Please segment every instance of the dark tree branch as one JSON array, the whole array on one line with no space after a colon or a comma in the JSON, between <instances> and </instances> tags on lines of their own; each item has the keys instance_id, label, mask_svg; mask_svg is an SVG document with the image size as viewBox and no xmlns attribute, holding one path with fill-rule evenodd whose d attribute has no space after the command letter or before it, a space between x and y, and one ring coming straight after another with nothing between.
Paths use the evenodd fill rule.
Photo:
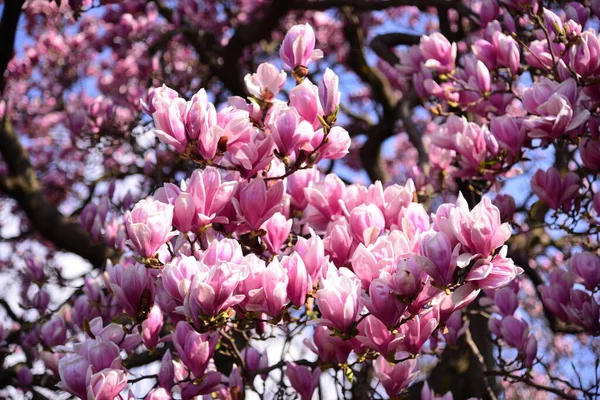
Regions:
<instances>
[{"instance_id":1,"label":"dark tree branch","mask_svg":"<svg viewBox=\"0 0 600 400\"><path fill-rule=\"evenodd\" d=\"M6 84L4 75L14 52L14 44L17 28L21 13L23 4L23 0L10 0L4 2L4 9L0 23L0 45L0 96L3 92Z\"/></svg>"}]
</instances>

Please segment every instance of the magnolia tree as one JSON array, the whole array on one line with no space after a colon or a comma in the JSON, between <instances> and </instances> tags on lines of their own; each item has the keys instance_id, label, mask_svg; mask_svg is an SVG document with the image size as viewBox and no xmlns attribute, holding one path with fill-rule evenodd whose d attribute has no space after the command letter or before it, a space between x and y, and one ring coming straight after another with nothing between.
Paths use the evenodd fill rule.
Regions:
<instances>
[{"instance_id":1,"label":"magnolia tree","mask_svg":"<svg viewBox=\"0 0 600 400\"><path fill-rule=\"evenodd\" d=\"M598 398L600 394L600 252L600 112L600 1L578 2L539 0L374 0L82 1L12 0L1 3L0 82L0 236L0 361L0 398L160 399L465 398Z\"/></svg>"}]
</instances>

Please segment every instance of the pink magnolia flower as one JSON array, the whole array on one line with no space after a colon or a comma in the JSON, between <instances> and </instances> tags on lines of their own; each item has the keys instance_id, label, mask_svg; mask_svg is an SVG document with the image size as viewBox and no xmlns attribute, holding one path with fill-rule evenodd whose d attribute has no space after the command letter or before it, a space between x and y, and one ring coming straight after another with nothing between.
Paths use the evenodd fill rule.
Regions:
<instances>
[{"instance_id":1,"label":"pink magnolia flower","mask_svg":"<svg viewBox=\"0 0 600 400\"><path fill-rule=\"evenodd\" d=\"M374 279L369 286L368 297L366 295L363 302L371 314L377 318L387 326L392 327L396 325L400 320L406 308L406 304L401 301L393 292L391 285L384 279Z\"/></svg>"},{"instance_id":2,"label":"pink magnolia flower","mask_svg":"<svg viewBox=\"0 0 600 400\"><path fill-rule=\"evenodd\" d=\"M280 51L280 57L286 66L292 71L299 66L307 67L311 62L323 57L322 51L315 48L315 35L313 29L308 23L304 25L295 25L289 29L284 38Z\"/></svg>"},{"instance_id":3,"label":"pink magnolia flower","mask_svg":"<svg viewBox=\"0 0 600 400\"><path fill-rule=\"evenodd\" d=\"M577 195L579 191L579 177L572 172L568 172L564 179L561 179L560 174L556 168L552 167L546 171L538 170L532 178L531 183L532 191L552 209L558 209L562 206L565 211L569 209L572 201Z\"/></svg>"},{"instance_id":4,"label":"pink magnolia flower","mask_svg":"<svg viewBox=\"0 0 600 400\"><path fill-rule=\"evenodd\" d=\"M508 115L504 115L502 116L496 117L491 120L490 129L493 136L498 140L499 144L507 150L514 157L518 157L521 153L525 138L525 132L513 117Z\"/></svg>"},{"instance_id":5,"label":"pink magnolia flower","mask_svg":"<svg viewBox=\"0 0 600 400\"><path fill-rule=\"evenodd\" d=\"M295 171L293 174L286 178L286 191L290 196L290 204L297 210L304 210L308 204L305 194L304 189L310 187L311 182L318 182L320 179L320 170L314 168Z\"/></svg>"},{"instance_id":6,"label":"pink magnolia flower","mask_svg":"<svg viewBox=\"0 0 600 400\"><path fill-rule=\"evenodd\" d=\"M451 218L453 224L452 228L455 238L473 254L479 254L483 256L489 256L491 252L504 244L511 234L511 229L509 223L501 223L500 213L497 207L492 204L490 199L485 197L470 212L466 202L460 193L457 203L457 207L452 211Z\"/></svg>"},{"instance_id":7,"label":"pink magnolia flower","mask_svg":"<svg viewBox=\"0 0 600 400\"><path fill-rule=\"evenodd\" d=\"M424 257L416 258L415 261L421 264L423 269L428 275L432 277L436 285L443 287L448 286L454 282L454 273L457 266L457 260L460 248L459 244L453 248L449 237L444 232L430 233L424 233L421 237L420 251Z\"/></svg>"},{"instance_id":8,"label":"pink magnolia flower","mask_svg":"<svg viewBox=\"0 0 600 400\"><path fill-rule=\"evenodd\" d=\"M511 195L507 194L500 194L493 200L493 204L500 210L501 220L505 222L512 221L516 210L516 204L514 199Z\"/></svg>"},{"instance_id":9,"label":"pink magnolia flower","mask_svg":"<svg viewBox=\"0 0 600 400\"><path fill-rule=\"evenodd\" d=\"M311 140L314 133L311 123L301 120L299 114L294 108L286 107L279 111L270 124L271 134L280 154L284 156L289 156L301 147L305 143Z\"/></svg>"},{"instance_id":10,"label":"pink magnolia flower","mask_svg":"<svg viewBox=\"0 0 600 400\"><path fill-rule=\"evenodd\" d=\"M182 321L177 324L175 332L172 338L174 347L182 362L196 378L203 377L209 361L212 357L218 340L218 334L214 332L201 334L195 331L193 327L186 322Z\"/></svg>"},{"instance_id":11,"label":"pink magnolia flower","mask_svg":"<svg viewBox=\"0 0 600 400\"><path fill-rule=\"evenodd\" d=\"M588 110L576 108L577 99L578 95L577 90L577 85L574 79L570 78L559 84L546 78L544 78L534 84L532 87L525 90L522 97L523 104L526 110L534 115L525 120L524 124L529 130L529 137L545 137L558 138L569 132L581 127L588 119L590 114Z\"/></svg>"},{"instance_id":12,"label":"pink magnolia flower","mask_svg":"<svg viewBox=\"0 0 600 400\"><path fill-rule=\"evenodd\" d=\"M588 290L592 290L600 284L600 257L593 253L589 252L582 252L574 255L569 259L568 264L569 267L584 285Z\"/></svg>"},{"instance_id":13,"label":"pink magnolia flower","mask_svg":"<svg viewBox=\"0 0 600 400\"><path fill-rule=\"evenodd\" d=\"M187 295L184 300L184 311L186 316L192 320L197 327L203 327L203 317L212 317L216 316L221 312L239 303L244 299L244 295L234 294L237 287L240 281L246 278L247 272L246 267L226 262L219 262L206 272L200 272L195 275L190 287Z\"/></svg>"},{"instance_id":14,"label":"pink magnolia flower","mask_svg":"<svg viewBox=\"0 0 600 400\"><path fill-rule=\"evenodd\" d=\"M55 314L46 322L42 326L40 332L42 342L47 346L51 347L65 344L66 340L67 327L65 321L63 317Z\"/></svg>"},{"instance_id":15,"label":"pink magnolia flower","mask_svg":"<svg viewBox=\"0 0 600 400\"><path fill-rule=\"evenodd\" d=\"M354 237L357 241L368 245L374 242L384 230L385 226L385 219L383 214L377 206L373 205L364 205L354 208L349 215L350 229Z\"/></svg>"},{"instance_id":16,"label":"pink magnolia flower","mask_svg":"<svg viewBox=\"0 0 600 400\"><path fill-rule=\"evenodd\" d=\"M286 271L288 279L287 290L287 294L291 302L297 307L301 307L305 302L307 294L312 288L313 285L312 280L305 266L304 262L298 253L294 252L289 256L284 256L281 261L282 266Z\"/></svg>"},{"instance_id":17,"label":"pink magnolia flower","mask_svg":"<svg viewBox=\"0 0 600 400\"><path fill-rule=\"evenodd\" d=\"M198 147L202 156L208 155L206 151L211 146L207 146L207 140L211 135L210 129L217 124L217 116L215 108L213 104L209 102L205 89L200 89L186 105L186 110L184 116L185 126L188 138L191 140L199 140ZM210 155L207 159L211 159Z\"/></svg>"},{"instance_id":18,"label":"pink magnolia flower","mask_svg":"<svg viewBox=\"0 0 600 400\"><path fill-rule=\"evenodd\" d=\"M121 370L113 369L105 369L91 376L89 385L87 388L87 398L91 400L114 400L124 388L127 384L128 381L126 372Z\"/></svg>"},{"instance_id":19,"label":"pink magnolia flower","mask_svg":"<svg viewBox=\"0 0 600 400\"><path fill-rule=\"evenodd\" d=\"M258 67L256 73L246 75L244 79L247 88L251 95L261 98L267 101L271 101L279 92L285 83L287 74L283 71L280 71L273 65L269 63L261 63Z\"/></svg>"},{"instance_id":20,"label":"pink magnolia flower","mask_svg":"<svg viewBox=\"0 0 600 400\"><path fill-rule=\"evenodd\" d=\"M296 252L300 255L311 278L313 284L316 284L321 277L324 270L326 271L327 265L323 240L313 232L313 233L309 239L299 237L295 247Z\"/></svg>"},{"instance_id":21,"label":"pink magnolia flower","mask_svg":"<svg viewBox=\"0 0 600 400\"><path fill-rule=\"evenodd\" d=\"M69 354L60 359L58 363L59 374L61 381L56 385L61 389L81 398L86 398L87 394L87 388L92 376L92 366L86 358L75 354Z\"/></svg>"},{"instance_id":22,"label":"pink magnolia flower","mask_svg":"<svg viewBox=\"0 0 600 400\"><path fill-rule=\"evenodd\" d=\"M154 256L160 247L176 234L170 231L173 219L173 206L159 201L146 200L142 200L135 205L131 212L127 211L124 217L126 229L131 242L136 250L141 256L150 258Z\"/></svg>"},{"instance_id":23,"label":"pink magnolia flower","mask_svg":"<svg viewBox=\"0 0 600 400\"><path fill-rule=\"evenodd\" d=\"M165 265L161 277L161 286L171 297L181 304L189 290L191 282L196 274L200 272L207 273L209 268L203 263L199 263L195 257L189 256L173 258L170 263Z\"/></svg>"},{"instance_id":24,"label":"pink magnolia flower","mask_svg":"<svg viewBox=\"0 0 600 400\"><path fill-rule=\"evenodd\" d=\"M243 217L245 223L250 230L259 230L262 224L274 215L281 207L283 200L283 182L279 181L267 188L268 183L258 176L246 184L241 184L237 197L234 201L234 205L239 215Z\"/></svg>"},{"instance_id":25,"label":"pink magnolia flower","mask_svg":"<svg viewBox=\"0 0 600 400\"><path fill-rule=\"evenodd\" d=\"M278 254L282 246L288 239L292 226L293 220L287 218L278 211L261 226L267 233L262 238L268 249L272 254Z\"/></svg>"},{"instance_id":26,"label":"pink magnolia flower","mask_svg":"<svg viewBox=\"0 0 600 400\"><path fill-rule=\"evenodd\" d=\"M260 289L253 293L253 302L245 307L250 311L263 312L274 318L278 318L281 314L283 308L287 303L287 295L288 277L286 272L283 268L278 260L274 259L262 273L262 284Z\"/></svg>"},{"instance_id":27,"label":"pink magnolia flower","mask_svg":"<svg viewBox=\"0 0 600 400\"><path fill-rule=\"evenodd\" d=\"M595 171L600 170L600 141L591 139L586 137L582 139L579 145L579 152L584 165L588 168Z\"/></svg>"},{"instance_id":28,"label":"pink magnolia flower","mask_svg":"<svg viewBox=\"0 0 600 400\"><path fill-rule=\"evenodd\" d=\"M339 83L339 78L332 69L327 68L324 73L322 81L318 84L318 90L320 102L323 108L324 115L332 115L336 110L340 101L340 94L338 89Z\"/></svg>"},{"instance_id":29,"label":"pink magnolia flower","mask_svg":"<svg viewBox=\"0 0 600 400\"><path fill-rule=\"evenodd\" d=\"M342 267L338 273L337 268L330 266L326 275L320 280L320 288L317 292L316 297L316 302L322 315L322 320L314 320L324 325L335 328L344 333L348 333L352 327L357 317L360 310L360 290L361 286L360 281L348 270Z\"/></svg>"},{"instance_id":30,"label":"pink magnolia flower","mask_svg":"<svg viewBox=\"0 0 600 400\"><path fill-rule=\"evenodd\" d=\"M154 294L154 280L151 270L140 264L137 263L132 265L124 265L118 264L113 267L111 263L107 265L106 272L111 290L122 306L126 314L132 317L144 316L149 309L152 303Z\"/></svg>"},{"instance_id":31,"label":"pink magnolia flower","mask_svg":"<svg viewBox=\"0 0 600 400\"><path fill-rule=\"evenodd\" d=\"M187 187L189 193L193 200L195 207L195 211L199 219L200 226L204 226L212 222L227 222L226 218L217 216L231 200L235 193L238 187L238 182L234 180L225 181L217 169L213 167L208 167L203 170L196 170L193 172Z\"/></svg>"},{"instance_id":32,"label":"pink magnolia flower","mask_svg":"<svg viewBox=\"0 0 600 400\"><path fill-rule=\"evenodd\" d=\"M588 77L596 73L600 67L600 41L595 33L589 30L577 35L577 41L575 45L570 48L570 67L578 74L584 77Z\"/></svg>"},{"instance_id":33,"label":"pink magnolia flower","mask_svg":"<svg viewBox=\"0 0 600 400\"><path fill-rule=\"evenodd\" d=\"M163 84L161 87L155 88L151 88L148 94L148 104L142 100L140 102L144 110L148 115L152 115L156 110L154 103L155 102L175 100L179 97L178 92L170 88Z\"/></svg>"},{"instance_id":34,"label":"pink magnolia flower","mask_svg":"<svg viewBox=\"0 0 600 400\"><path fill-rule=\"evenodd\" d=\"M359 323L357 327L359 331L359 334L356 339L370 348L380 353L386 358L394 351L395 345L394 341L395 337L388 329L384 323L373 315L369 315Z\"/></svg>"},{"instance_id":35,"label":"pink magnolia flower","mask_svg":"<svg viewBox=\"0 0 600 400\"><path fill-rule=\"evenodd\" d=\"M95 372L101 371L107 368L120 368L121 364L120 349L115 343L101 337L94 339L88 339L79 346L78 350L79 354L88 360L92 367L92 371Z\"/></svg>"},{"instance_id":36,"label":"pink magnolia flower","mask_svg":"<svg viewBox=\"0 0 600 400\"><path fill-rule=\"evenodd\" d=\"M539 285L538 289L542 295L541 297L545 307L563 321L567 321L568 317L565 311L565 307L570 303L571 288L574 282L571 274L560 268L556 268L551 272L549 285Z\"/></svg>"},{"instance_id":37,"label":"pink magnolia flower","mask_svg":"<svg viewBox=\"0 0 600 400\"><path fill-rule=\"evenodd\" d=\"M345 218L341 218L328 225L327 232L323 241L324 247L331 260L336 266L341 267L348 261L353 245L353 239L350 231L348 222Z\"/></svg>"},{"instance_id":38,"label":"pink magnolia flower","mask_svg":"<svg viewBox=\"0 0 600 400\"><path fill-rule=\"evenodd\" d=\"M500 312L503 316L508 316L513 315L518 307L518 299L516 294L512 288L505 287L496 291L494 295L494 302L496 306Z\"/></svg>"},{"instance_id":39,"label":"pink magnolia flower","mask_svg":"<svg viewBox=\"0 0 600 400\"><path fill-rule=\"evenodd\" d=\"M164 143L172 146L180 153L184 153L188 144L188 139L186 132L184 118L186 112L187 102L182 98L177 98L172 100L168 100L164 98L158 98L153 100L153 105L157 111L152 114L156 128L154 132L159 139Z\"/></svg>"},{"instance_id":40,"label":"pink magnolia flower","mask_svg":"<svg viewBox=\"0 0 600 400\"><path fill-rule=\"evenodd\" d=\"M321 374L321 370L317 368L311 373L309 367L295 364L294 362L286 362L286 375L290 381L292 386L296 391L300 397L301 400L311 400L313 394L319 383L319 378Z\"/></svg>"},{"instance_id":41,"label":"pink magnolia flower","mask_svg":"<svg viewBox=\"0 0 600 400\"><path fill-rule=\"evenodd\" d=\"M373 365L375 376L382 384L387 394L391 397L396 396L401 393L401 391L410 385L418 373L418 369L416 365L416 360L411 359L395 364L389 363L383 356L379 356L373 363Z\"/></svg>"},{"instance_id":42,"label":"pink magnolia flower","mask_svg":"<svg viewBox=\"0 0 600 400\"><path fill-rule=\"evenodd\" d=\"M597 334L600 330L600 307L597 301L589 294L583 290L571 289L569 305L563 306L570 322L584 328L587 332Z\"/></svg>"},{"instance_id":43,"label":"pink magnolia flower","mask_svg":"<svg viewBox=\"0 0 600 400\"><path fill-rule=\"evenodd\" d=\"M433 69L441 73L446 73L450 72L454 69L456 60L457 48L456 43L449 44L451 43L440 33L436 32L428 36L422 36L420 44L420 49L425 60L425 67Z\"/></svg>"},{"instance_id":44,"label":"pink magnolia flower","mask_svg":"<svg viewBox=\"0 0 600 400\"><path fill-rule=\"evenodd\" d=\"M414 355L418 354L423 346L431 336L431 335L438 325L439 322L433 309L429 309L424 312L417 314L414 318L407 321L398 328L398 332L405 337L397 344L396 352L407 352Z\"/></svg>"},{"instance_id":45,"label":"pink magnolia flower","mask_svg":"<svg viewBox=\"0 0 600 400\"><path fill-rule=\"evenodd\" d=\"M154 305L151 310L149 314L147 319L142 322L142 329L141 336L144 343L147 349L152 349L156 347L160 338L160 331L163 325L163 315L162 311L158 305Z\"/></svg>"},{"instance_id":46,"label":"pink magnolia flower","mask_svg":"<svg viewBox=\"0 0 600 400\"><path fill-rule=\"evenodd\" d=\"M305 339L304 344L317 355L322 362L327 363L334 363L336 364L346 362L350 353L354 350L355 346L353 345L352 340L344 340L338 336L337 336L329 329L323 326L316 326L313 335L314 344Z\"/></svg>"}]
</instances>

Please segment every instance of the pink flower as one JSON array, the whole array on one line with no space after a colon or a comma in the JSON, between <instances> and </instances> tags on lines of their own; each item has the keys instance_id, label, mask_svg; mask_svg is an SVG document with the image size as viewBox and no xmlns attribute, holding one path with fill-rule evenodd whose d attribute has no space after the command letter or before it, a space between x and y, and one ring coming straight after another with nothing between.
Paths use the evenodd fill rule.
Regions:
<instances>
[{"instance_id":1,"label":"pink flower","mask_svg":"<svg viewBox=\"0 0 600 400\"><path fill-rule=\"evenodd\" d=\"M348 333L351 329L357 317L360 310L360 290L361 286L360 281L348 270L342 267L339 271L330 265L327 275L320 280L321 284L316 296L316 302L322 315L322 319L319 322L326 326L333 327L343 333Z\"/></svg>"},{"instance_id":2,"label":"pink flower","mask_svg":"<svg viewBox=\"0 0 600 400\"><path fill-rule=\"evenodd\" d=\"M564 179L561 180L560 174L556 168L552 167L546 171L538 170L532 178L531 183L532 191L552 209L558 209L562 206L564 210L568 210L574 197L576 197L579 191L579 177L572 172L568 172Z\"/></svg>"},{"instance_id":3,"label":"pink flower","mask_svg":"<svg viewBox=\"0 0 600 400\"><path fill-rule=\"evenodd\" d=\"M281 261L281 263L287 273L288 279L287 290L287 294L291 302L297 307L301 307L305 302L307 293L312 289L313 283L302 259L296 251L289 256L284 256Z\"/></svg>"},{"instance_id":4,"label":"pink flower","mask_svg":"<svg viewBox=\"0 0 600 400\"><path fill-rule=\"evenodd\" d=\"M160 338L160 331L163 325L163 313L158 305L154 305L151 310L149 314L147 319L142 322L142 329L141 336L144 343L147 349L152 349L156 347Z\"/></svg>"},{"instance_id":5,"label":"pink flower","mask_svg":"<svg viewBox=\"0 0 600 400\"><path fill-rule=\"evenodd\" d=\"M256 74L249 74L245 76L244 80L251 95L269 101L275 97L284 85L286 80L286 73L278 70L275 66L269 63L262 63L258 66Z\"/></svg>"},{"instance_id":6,"label":"pink flower","mask_svg":"<svg viewBox=\"0 0 600 400\"><path fill-rule=\"evenodd\" d=\"M500 194L493 200L493 204L499 209L502 221L508 222L513 220L514 214L516 210L516 206L514 198L508 194Z\"/></svg>"},{"instance_id":7,"label":"pink flower","mask_svg":"<svg viewBox=\"0 0 600 400\"><path fill-rule=\"evenodd\" d=\"M127 384L128 380L127 377L127 373L121 370L111 369L105 369L93 375L87 388L87 398L90 400L114 400Z\"/></svg>"},{"instance_id":8,"label":"pink flower","mask_svg":"<svg viewBox=\"0 0 600 400\"><path fill-rule=\"evenodd\" d=\"M321 370L316 367L311 374L309 367L298 365L293 362L286 362L286 375L290 381L292 386L296 391L300 397L301 400L311 400L313 393L318 386L319 382L319 378L321 374Z\"/></svg>"},{"instance_id":9,"label":"pink flower","mask_svg":"<svg viewBox=\"0 0 600 400\"><path fill-rule=\"evenodd\" d=\"M410 385L418 373L418 369L416 366L416 360L411 359L395 364L389 363L383 356L379 356L373 363L373 365L375 376L382 384L387 394L391 397L397 396L404 389Z\"/></svg>"},{"instance_id":10,"label":"pink flower","mask_svg":"<svg viewBox=\"0 0 600 400\"><path fill-rule=\"evenodd\" d=\"M67 328L64 318L62 316L55 314L48 321L43 324L40 331L41 339L44 344L49 347L65 344L66 340L66 336Z\"/></svg>"},{"instance_id":11,"label":"pink flower","mask_svg":"<svg viewBox=\"0 0 600 400\"><path fill-rule=\"evenodd\" d=\"M350 353L354 348L353 344L351 340L344 340L338 336L335 336L331 330L323 326L316 326L313 335L314 345L305 339L304 344L315 353L316 353L321 361L325 363L334 363L336 364L346 362Z\"/></svg>"},{"instance_id":12,"label":"pink flower","mask_svg":"<svg viewBox=\"0 0 600 400\"><path fill-rule=\"evenodd\" d=\"M350 148L351 140L347 131L344 128L337 126L332 127L327 136L325 144L319 149L319 156L318 160L325 159L333 160L342 158L348 154ZM314 134L316 136L324 131L320 130Z\"/></svg>"},{"instance_id":13,"label":"pink flower","mask_svg":"<svg viewBox=\"0 0 600 400\"><path fill-rule=\"evenodd\" d=\"M304 25L295 25L285 35L280 51L280 57L284 63L290 70L294 70L297 66L308 66L311 62L323 57L322 51L314 49L316 40L314 32L312 28L308 23Z\"/></svg>"},{"instance_id":14,"label":"pink flower","mask_svg":"<svg viewBox=\"0 0 600 400\"><path fill-rule=\"evenodd\" d=\"M456 43L451 44L442 34L437 32L427 36L421 37L420 48L425 60L425 67L433 69L441 73L446 73L450 72L454 69L455 65L457 49Z\"/></svg>"},{"instance_id":15,"label":"pink flower","mask_svg":"<svg viewBox=\"0 0 600 400\"><path fill-rule=\"evenodd\" d=\"M314 167L310 169L300 170L293 173L293 174L286 178L286 190L290 197L291 205L297 210L303 210L308 204L305 194L304 189L310 187L311 182L318 182L320 179L320 171Z\"/></svg>"},{"instance_id":16,"label":"pink flower","mask_svg":"<svg viewBox=\"0 0 600 400\"><path fill-rule=\"evenodd\" d=\"M588 168L595 171L600 170L600 141L591 139L586 137L582 139L579 145L579 152L584 165Z\"/></svg>"},{"instance_id":17,"label":"pink flower","mask_svg":"<svg viewBox=\"0 0 600 400\"><path fill-rule=\"evenodd\" d=\"M186 316L192 320L197 327L203 327L203 317L212 317L216 316L221 312L239 303L244 299L244 295L235 295L234 293L240 281L244 279L248 275L245 267L226 262L219 262L206 272L196 274L192 282L189 290L184 302L184 311Z\"/></svg>"},{"instance_id":18,"label":"pink flower","mask_svg":"<svg viewBox=\"0 0 600 400\"><path fill-rule=\"evenodd\" d=\"M340 94L338 89L339 83L339 78L332 69L326 68L322 81L318 84L318 90L320 102L323 108L324 115L330 115L334 113L339 106L340 98Z\"/></svg>"},{"instance_id":19,"label":"pink flower","mask_svg":"<svg viewBox=\"0 0 600 400\"><path fill-rule=\"evenodd\" d=\"M383 322L386 326L393 327L399 322L406 308L406 306L393 292L391 285L384 279L375 279L370 284L367 298L365 295L364 303L371 314Z\"/></svg>"},{"instance_id":20,"label":"pink flower","mask_svg":"<svg viewBox=\"0 0 600 400\"><path fill-rule=\"evenodd\" d=\"M164 143L172 146L180 153L184 153L188 144L184 120L187 104L185 100L181 98L177 98L173 100L169 100L162 98L153 100L153 105L156 110L152 115L154 119L154 123L156 128L154 132L159 139Z\"/></svg>"},{"instance_id":21,"label":"pink flower","mask_svg":"<svg viewBox=\"0 0 600 400\"><path fill-rule=\"evenodd\" d=\"M164 101L176 100L179 96L177 92L163 84L161 87L155 88L150 88L148 95L148 105L142 99L140 102L142 105L144 110L148 115L152 115L156 110L154 103L156 100L157 102Z\"/></svg>"},{"instance_id":22,"label":"pink flower","mask_svg":"<svg viewBox=\"0 0 600 400\"><path fill-rule=\"evenodd\" d=\"M251 180L249 183L240 185L237 199L234 203L239 215L243 217L245 223L250 230L259 230L262 224L274 215L281 207L283 200L283 183L279 181L267 188L267 183L260 176Z\"/></svg>"},{"instance_id":23,"label":"pink flower","mask_svg":"<svg viewBox=\"0 0 600 400\"><path fill-rule=\"evenodd\" d=\"M121 304L126 314L132 317L145 317L145 313L149 311L149 308L152 304L154 293L154 279L150 270L143 265L138 263L131 265L124 265L118 264L113 267L111 264L107 265L106 271L110 285L110 288Z\"/></svg>"},{"instance_id":24,"label":"pink flower","mask_svg":"<svg viewBox=\"0 0 600 400\"><path fill-rule=\"evenodd\" d=\"M511 234L511 229L509 223L502 223L500 217L500 213L497 207L492 204L490 199L485 197L470 211L461 193L457 202L457 206L453 211L451 217L454 235L471 253L486 256L490 255L492 251L503 245L507 241Z\"/></svg>"},{"instance_id":25,"label":"pink flower","mask_svg":"<svg viewBox=\"0 0 600 400\"><path fill-rule=\"evenodd\" d=\"M596 73L600 65L600 42L595 32L590 31L586 31L578 35L576 44L571 47L570 54L570 66L575 72L583 77L588 77Z\"/></svg>"},{"instance_id":26,"label":"pink flower","mask_svg":"<svg viewBox=\"0 0 600 400\"><path fill-rule=\"evenodd\" d=\"M275 144L280 154L284 156L289 156L301 147L305 143L311 140L314 133L311 123L300 120L300 117L294 108L287 107L280 110L272 120L270 127Z\"/></svg>"},{"instance_id":27,"label":"pink flower","mask_svg":"<svg viewBox=\"0 0 600 400\"><path fill-rule=\"evenodd\" d=\"M360 206L353 209L350 214L349 219L351 232L356 240L366 245L373 243L385 229L385 219L383 214L377 206L373 205L363 205Z\"/></svg>"},{"instance_id":28,"label":"pink flower","mask_svg":"<svg viewBox=\"0 0 600 400\"><path fill-rule=\"evenodd\" d=\"M600 284L600 257L593 253L589 252L581 252L583 253L578 253L572 256L568 262L568 265L572 272L575 274L588 290L592 290Z\"/></svg>"},{"instance_id":29,"label":"pink flower","mask_svg":"<svg viewBox=\"0 0 600 400\"><path fill-rule=\"evenodd\" d=\"M176 234L171 232L171 227L173 219L173 206L159 201L146 200L142 200L136 204L131 212L127 211L124 217L126 230L131 241L135 249L141 256L150 258L154 256L160 247Z\"/></svg>"},{"instance_id":30,"label":"pink flower","mask_svg":"<svg viewBox=\"0 0 600 400\"><path fill-rule=\"evenodd\" d=\"M58 363L59 374L61 381L56 385L61 389L81 398L86 398L87 388L92 376L92 367L87 359L79 355L73 354L69 354L60 359Z\"/></svg>"},{"instance_id":31,"label":"pink flower","mask_svg":"<svg viewBox=\"0 0 600 400\"><path fill-rule=\"evenodd\" d=\"M196 332L192 326L186 322L182 321L177 324L175 333L172 337L174 347L182 362L196 378L203 377L209 361L212 357L218 340L218 334L213 332L202 334Z\"/></svg>"},{"instance_id":32,"label":"pink flower","mask_svg":"<svg viewBox=\"0 0 600 400\"><path fill-rule=\"evenodd\" d=\"M384 323L373 315L369 315L358 324L359 334L356 339L370 348L380 353L387 358L394 349L392 343L395 338L390 332Z\"/></svg>"},{"instance_id":33,"label":"pink flower","mask_svg":"<svg viewBox=\"0 0 600 400\"><path fill-rule=\"evenodd\" d=\"M520 124L515 121L514 117L507 115L493 118L490 125L490 130L493 136L498 140L499 144L507 150L514 157L518 157L521 153L525 138L525 133L521 128Z\"/></svg>"},{"instance_id":34,"label":"pink flower","mask_svg":"<svg viewBox=\"0 0 600 400\"><path fill-rule=\"evenodd\" d=\"M307 121L316 129L321 125L316 114L323 115L322 107L319 100L318 93L318 87L316 86L306 79L300 84L295 87L290 91L289 98L290 107L294 108L303 119Z\"/></svg>"},{"instance_id":35,"label":"pink flower","mask_svg":"<svg viewBox=\"0 0 600 400\"><path fill-rule=\"evenodd\" d=\"M600 307L595 299L589 294L581 290L571 289L570 302L568 306L563 306L570 322L582 327L589 333L597 334L600 330Z\"/></svg>"},{"instance_id":36,"label":"pink flower","mask_svg":"<svg viewBox=\"0 0 600 400\"><path fill-rule=\"evenodd\" d=\"M199 147L200 152L203 157L208 154L202 150L207 150L206 142L206 138L212 134L209 131L211 127L215 126L217 122L217 116L215 108L213 104L209 102L205 89L201 89L192 97L191 101L187 102L184 118L187 135L190 140L200 140ZM209 155L208 160L213 157Z\"/></svg>"},{"instance_id":37,"label":"pink flower","mask_svg":"<svg viewBox=\"0 0 600 400\"><path fill-rule=\"evenodd\" d=\"M217 217L217 214L222 211L231 200L237 190L238 182L234 180L224 181L217 169L213 167L208 167L203 170L195 170L192 175L188 184L188 191L193 200L200 225L204 226L212 222L228 222L224 217Z\"/></svg>"},{"instance_id":38,"label":"pink flower","mask_svg":"<svg viewBox=\"0 0 600 400\"><path fill-rule=\"evenodd\" d=\"M513 315L518 307L518 299L516 294L513 289L508 287L504 287L496 291L494 295L494 302L503 316L508 316Z\"/></svg>"},{"instance_id":39,"label":"pink flower","mask_svg":"<svg viewBox=\"0 0 600 400\"><path fill-rule=\"evenodd\" d=\"M460 248L459 244L453 248L450 240L446 234L442 232L431 232L422 234L421 239L420 251L424 257L415 259L415 261L421 264L424 271L433 278L435 284L442 287L446 287L454 282L454 274L457 264L457 259Z\"/></svg>"},{"instance_id":40,"label":"pink flower","mask_svg":"<svg viewBox=\"0 0 600 400\"><path fill-rule=\"evenodd\" d=\"M417 315L414 318L409 320L398 328L398 332L404 336L403 340L401 340L396 348L396 351L403 351L415 355L420 352L422 347L427 341L439 323L436 317L436 313L431 308Z\"/></svg>"},{"instance_id":41,"label":"pink flower","mask_svg":"<svg viewBox=\"0 0 600 400\"><path fill-rule=\"evenodd\" d=\"M278 318L281 314L283 308L287 303L287 295L288 277L286 272L276 258L267 267L262 274L262 283L260 291L255 293L253 301L259 300L254 304L249 304L246 308L251 311L263 312L274 318Z\"/></svg>"},{"instance_id":42,"label":"pink flower","mask_svg":"<svg viewBox=\"0 0 600 400\"><path fill-rule=\"evenodd\" d=\"M558 138L569 132L581 127L589 118L590 114L588 110L576 108L578 94L576 81L570 78L559 84L546 78L544 78L534 84L532 87L525 90L522 97L523 104L526 110L534 115L525 120L524 124L530 130L529 137L543 137Z\"/></svg>"},{"instance_id":43,"label":"pink flower","mask_svg":"<svg viewBox=\"0 0 600 400\"><path fill-rule=\"evenodd\" d=\"M198 262L195 257L191 256L187 257L177 257L171 260L171 262L164 267L161 276L161 282L164 289L171 297L181 303L182 303L188 291L194 276L201 271L205 274L208 270L208 266Z\"/></svg>"}]
</instances>

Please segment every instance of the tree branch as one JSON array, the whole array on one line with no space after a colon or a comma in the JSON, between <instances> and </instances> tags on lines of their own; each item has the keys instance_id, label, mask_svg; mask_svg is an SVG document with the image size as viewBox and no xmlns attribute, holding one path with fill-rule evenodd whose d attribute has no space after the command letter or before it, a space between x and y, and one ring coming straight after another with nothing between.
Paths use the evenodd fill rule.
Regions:
<instances>
[{"instance_id":1,"label":"tree branch","mask_svg":"<svg viewBox=\"0 0 600 400\"><path fill-rule=\"evenodd\" d=\"M8 66L8 64L12 58L14 50L14 43L16 35L16 32L22 9L23 1L21 0L4 1L4 9L0 23L0 45L0 96L3 92L6 84L4 75Z\"/></svg>"}]
</instances>

